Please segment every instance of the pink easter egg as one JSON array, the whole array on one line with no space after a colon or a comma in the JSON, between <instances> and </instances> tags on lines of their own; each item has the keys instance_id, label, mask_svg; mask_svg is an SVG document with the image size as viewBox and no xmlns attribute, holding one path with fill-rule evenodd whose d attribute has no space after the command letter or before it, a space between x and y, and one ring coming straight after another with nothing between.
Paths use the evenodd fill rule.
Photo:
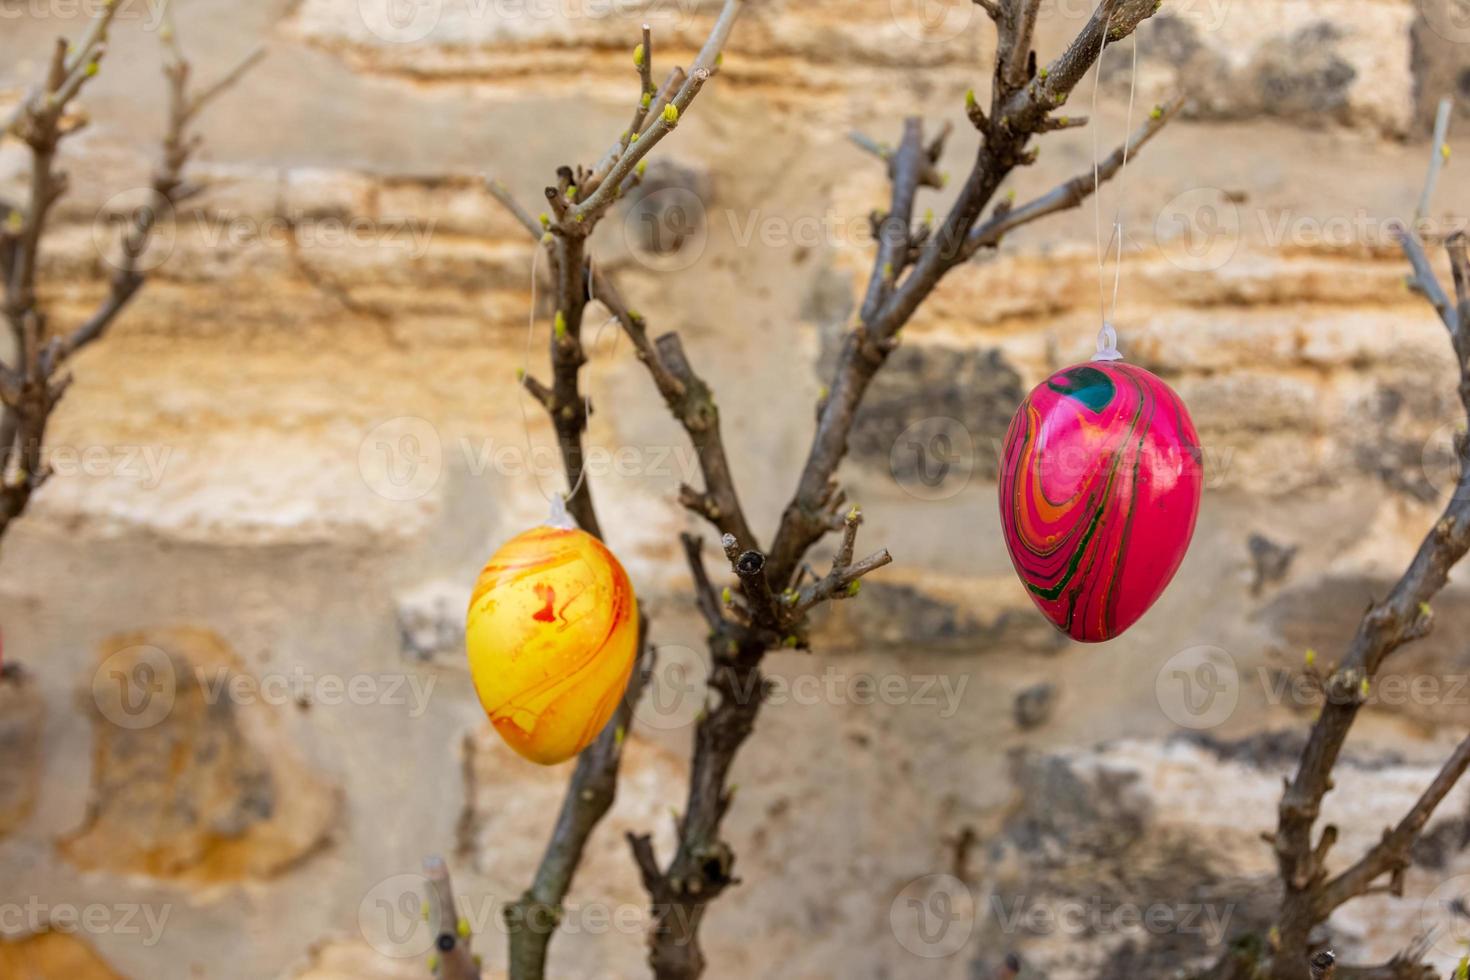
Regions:
<instances>
[{"instance_id":1,"label":"pink easter egg","mask_svg":"<svg viewBox=\"0 0 1470 980\"><path fill-rule=\"evenodd\" d=\"M1198 437L1182 401L1172 389L1149 371L1121 362L1094 362L1071 366L1053 374L1029 393L1010 423L1001 460L999 494L1003 533L1015 569L1035 604L1052 623L1077 641L1098 642L1119 636L1144 614L1168 586L1187 550L1198 515L1203 477Z\"/></svg>"}]
</instances>

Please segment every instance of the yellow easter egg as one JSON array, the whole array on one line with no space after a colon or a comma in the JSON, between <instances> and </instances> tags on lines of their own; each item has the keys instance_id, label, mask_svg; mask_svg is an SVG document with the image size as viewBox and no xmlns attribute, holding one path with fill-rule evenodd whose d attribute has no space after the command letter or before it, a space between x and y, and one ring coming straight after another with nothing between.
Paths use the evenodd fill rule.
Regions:
<instances>
[{"instance_id":1,"label":"yellow easter egg","mask_svg":"<svg viewBox=\"0 0 1470 980\"><path fill-rule=\"evenodd\" d=\"M596 538L578 529L540 526L516 536L499 549L480 572L468 610L466 634L467 653L475 687L483 707L500 736L523 757L546 766L573 757L594 740L614 712L624 692L636 655L638 620L636 599L629 579L615 556Z\"/></svg>"}]
</instances>

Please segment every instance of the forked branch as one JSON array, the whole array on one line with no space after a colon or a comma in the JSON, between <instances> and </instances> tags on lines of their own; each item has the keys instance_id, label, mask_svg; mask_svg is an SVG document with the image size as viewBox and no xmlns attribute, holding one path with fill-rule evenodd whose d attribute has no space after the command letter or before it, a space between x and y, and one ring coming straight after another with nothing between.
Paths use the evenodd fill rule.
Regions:
<instances>
[{"instance_id":1,"label":"forked branch","mask_svg":"<svg viewBox=\"0 0 1470 980\"><path fill-rule=\"evenodd\" d=\"M1209 975L1214 978L1266 975L1275 980L1307 980L1312 931L1351 899L1380 891L1401 894L1410 852L1438 805L1470 767L1470 738L1463 740L1407 814L1377 844L1336 876L1329 876L1326 865L1339 833L1332 824L1316 830L1325 796L1333 787L1332 773L1351 730L1386 659L1404 645L1430 633L1435 620L1431 602L1446 585L1450 571L1470 549L1470 442L1462 432L1454 445L1460 472L1449 502L1420 545L1411 563L1389 593L1369 607L1346 651L1324 681L1325 701L1279 804L1277 828L1270 836L1284 890L1272 949L1265 964L1240 963L1237 956L1226 956ZM1430 302L1449 333L1457 370L1457 388L1464 413L1470 419L1470 265L1463 233L1445 243L1454 273L1455 300L1451 302L1431 268L1421 240L1411 228L1401 228L1399 239L1412 271L1411 284ZM1368 968L1337 967L1337 976L1433 977L1412 950L1389 964ZM1441 126L1433 151L1438 156L1444 133ZM1430 182L1439 168L1431 166Z\"/></svg>"},{"instance_id":2,"label":"forked branch","mask_svg":"<svg viewBox=\"0 0 1470 980\"><path fill-rule=\"evenodd\" d=\"M733 849L722 839L721 826L734 797L727 780L737 752L750 734L769 686L759 667L766 652L777 645L806 646L806 617L819 603L856 595L862 577L892 561L886 550L855 559L861 512L848 504L835 476L847 449L847 437L866 388L897 342L899 331L946 272L1017 225L1079 203L1091 190L1067 186L988 228L982 241L968 244L982 211L1013 169L1034 160L1030 139L1078 122L1053 115L1106 45L1128 36L1154 9L1153 0L1106 0L1067 50L1041 73L1032 46L1038 7L1036 0L1009 0L984 5L996 15L1002 47L989 114L971 112L984 137L955 204L938 228L913 228L919 189L943 185L938 167L948 128L926 142L919 118L907 119L898 149L890 153L862 136L857 141L884 160L892 187L888 212L876 219L879 243L858 324L849 335L822 403L806 464L769 550L761 549L742 510L720 431L719 414L710 388L694 370L676 333L651 338L645 317L628 309L612 283L586 261L585 240L612 203L638 183L645 155L676 126L719 62L718 54L742 4L730 0L688 76L676 70L650 98L654 38L647 30L633 57L640 89L632 123L592 169L563 167L547 192L548 212L535 220L496 182L489 188L550 256L557 308L552 341L553 385L523 382L551 412L573 488L570 508L584 528L596 527L589 489L580 475L581 440L586 421L576 377L583 361L579 331L588 297L601 301L627 334L660 395L698 452L704 486L680 488L680 502L713 525L721 535L733 588L718 588L705 567L697 537L683 536L698 606L709 630L711 700L695 727L688 798L677 818L676 852L662 865L647 834L628 837L657 921L649 937L650 963L659 978L695 978L706 967L698 933L709 904L735 882ZM796 576L809 550L829 532L840 529L843 536L828 574L804 582ZM1173 103L1126 144L1129 154L1141 147L1173 113ZM558 826L577 811L580 764ZM1099 182L1118 170L1110 158L1099 165ZM559 903L565 888L537 899L549 907ZM540 976L519 969L513 952L512 976Z\"/></svg>"},{"instance_id":3,"label":"forked branch","mask_svg":"<svg viewBox=\"0 0 1470 980\"><path fill-rule=\"evenodd\" d=\"M159 217L191 193L183 185L183 170L200 143L189 128L206 105L240 79L264 54L259 49L199 94L189 90L190 65L180 49L167 5L164 10L165 75L169 84L169 113L160 160L151 177L148 201L135 211L119 242L120 253L105 298L85 321L68 331L53 329L38 301L37 284L42 242L51 208L68 188L67 176L55 166L61 141L86 124L73 102L99 70L107 49L108 34L121 0L110 0L92 21L84 37L74 46L59 38L43 80L27 94L0 132L15 136L28 146L31 162L28 200L17 210L9 210L0 229L0 269L4 274L3 313L14 343L14 361L0 367L0 537L51 474L44 462L43 446L49 419L71 380L61 369L75 352L100 338L141 288L146 276L139 265Z\"/></svg>"}]
</instances>

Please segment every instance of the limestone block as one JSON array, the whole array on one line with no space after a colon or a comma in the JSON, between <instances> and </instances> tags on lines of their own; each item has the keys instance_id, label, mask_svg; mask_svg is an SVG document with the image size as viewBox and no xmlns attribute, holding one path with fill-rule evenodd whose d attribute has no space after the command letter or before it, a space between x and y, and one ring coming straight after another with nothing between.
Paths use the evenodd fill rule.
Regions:
<instances>
[{"instance_id":1,"label":"limestone block","mask_svg":"<svg viewBox=\"0 0 1470 980\"><path fill-rule=\"evenodd\" d=\"M203 629L181 628L117 635L104 644L96 673L85 680L82 703L93 719L92 793L84 823L59 841L61 854L78 868L196 881L268 878L304 860L326 843L340 816L339 793L307 765L267 705L233 700L230 685L243 666L220 637Z\"/></svg>"},{"instance_id":2,"label":"limestone block","mask_svg":"<svg viewBox=\"0 0 1470 980\"><path fill-rule=\"evenodd\" d=\"M1191 111L1205 119L1235 119L1274 114L1303 126L1344 125L1387 134L1403 134L1409 129L1414 109L1411 33L1416 11L1414 4L1393 2L1359 3L1324 0L1302 3L1279 0L1246 4L1199 0L1161 13L1140 32L1146 46L1139 78L1139 98L1147 104L1161 102L1173 92L1189 89L1194 103ZM1130 59L1116 56L1103 67L1111 87L1126 89Z\"/></svg>"}]
</instances>

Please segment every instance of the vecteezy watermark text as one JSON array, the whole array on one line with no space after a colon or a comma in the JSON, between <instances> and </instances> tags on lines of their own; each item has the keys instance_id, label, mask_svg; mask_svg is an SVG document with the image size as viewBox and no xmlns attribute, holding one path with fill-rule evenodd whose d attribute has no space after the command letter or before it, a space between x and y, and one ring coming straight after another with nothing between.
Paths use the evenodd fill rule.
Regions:
<instances>
[{"instance_id":1,"label":"vecteezy watermark text","mask_svg":"<svg viewBox=\"0 0 1470 980\"><path fill-rule=\"evenodd\" d=\"M31 896L24 902L0 902L0 934L33 934L46 931L95 935L141 936L141 945L150 948L159 942L173 908L171 904L156 905L145 903L46 903L36 896Z\"/></svg>"},{"instance_id":2,"label":"vecteezy watermark text","mask_svg":"<svg viewBox=\"0 0 1470 980\"><path fill-rule=\"evenodd\" d=\"M890 927L899 944L918 957L935 958L952 956L965 946L981 914L993 916L995 926L1006 936L1069 936L1093 938L1111 934L1198 936L1210 947L1226 943L1235 903L1138 902L1097 895L1002 896L990 889L975 891L955 874L935 873L911 881L900 890L890 904Z\"/></svg>"},{"instance_id":3,"label":"vecteezy watermark text","mask_svg":"<svg viewBox=\"0 0 1470 980\"><path fill-rule=\"evenodd\" d=\"M223 666L184 666L159 647L141 645L124 648L107 657L92 676L92 696L101 715L122 729L139 730L159 724L169 716L185 685L192 685L207 704L338 707L343 706L367 707L372 706L406 707L410 718L423 716L438 680L437 675L408 672L391 672L341 674L309 671L299 665L287 670L251 675Z\"/></svg>"},{"instance_id":4,"label":"vecteezy watermark text","mask_svg":"<svg viewBox=\"0 0 1470 980\"><path fill-rule=\"evenodd\" d=\"M734 686L731 694L740 704L759 697L768 710L790 706L801 708L823 705L868 707L873 706L929 708L942 720L956 715L971 677L967 674L880 672L851 671L828 665L821 673L804 672L789 676L773 672ZM697 722L709 693L707 661L688 647L662 644L647 691L634 708L638 723L661 730L686 727Z\"/></svg>"},{"instance_id":5,"label":"vecteezy watermark text","mask_svg":"<svg viewBox=\"0 0 1470 980\"><path fill-rule=\"evenodd\" d=\"M0 20L84 20L95 19L110 6L116 5L115 21L142 21L143 31L156 31L162 24L167 0L0 0Z\"/></svg>"},{"instance_id":6,"label":"vecteezy watermark text","mask_svg":"<svg viewBox=\"0 0 1470 980\"><path fill-rule=\"evenodd\" d=\"M694 911L683 904L649 906L645 903L589 901L566 901L557 908L533 908L515 917L505 915L514 898L488 894L477 896L459 894L455 900L456 926L466 927L472 935L511 934L524 930L543 933L554 927L561 934L598 936L613 933L632 936L671 932L682 937L692 934L687 919ZM427 917L426 878L416 874L398 874L376 883L364 896L358 907L358 926L363 937L376 952L392 958L412 958L430 951L436 938Z\"/></svg>"}]
</instances>

